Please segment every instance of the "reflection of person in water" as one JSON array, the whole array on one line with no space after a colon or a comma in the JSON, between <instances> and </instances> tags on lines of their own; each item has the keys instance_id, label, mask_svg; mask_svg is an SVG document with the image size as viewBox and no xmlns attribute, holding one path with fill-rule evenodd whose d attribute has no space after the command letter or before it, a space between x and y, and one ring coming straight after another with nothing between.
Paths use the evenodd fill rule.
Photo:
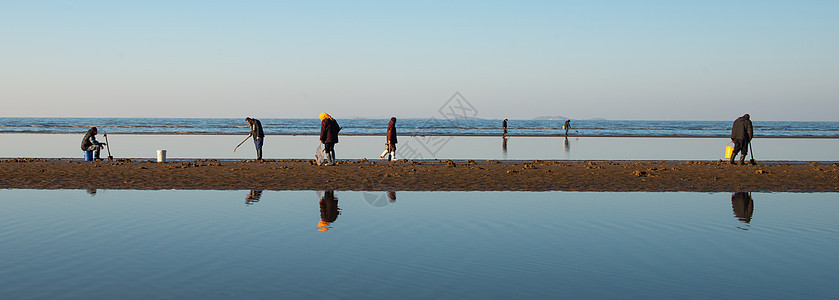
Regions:
<instances>
[{"instance_id":1,"label":"reflection of person in water","mask_svg":"<svg viewBox=\"0 0 839 300\"><path fill-rule=\"evenodd\" d=\"M750 193L744 192L737 192L731 195L732 202L732 206L735 217L740 221L749 224L751 220L754 210L754 203Z\"/></svg>"},{"instance_id":2,"label":"reflection of person in water","mask_svg":"<svg viewBox=\"0 0 839 300\"><path fill-rule=\"evenodd\" d=\"M334 197L334 191L325 191L323 197L319 200L320 208L321 219L318 225L320 231L326 231L332 228L331 223L335 221L340 213L340 209L338 207L338 199Z\"/></svg>"},{"instance_id":3,"label":"reflection of person in water","mask_svg":"<svg viewBox=\"0 0 839 300\"><path fill-rule=\"evenodd\" d=\"M91 196L95 196L97 193L97 189L87 189L87 193Z\"/></svg>"},{"instance_id":4,"label":"reflection of person in water","mask_svg":"<svg viewBox=\"0 0 839 300\"><path fill-rule=\"evenodd\" d=\"M245 200L246 205L252 205L257 202L259 202L263 191L261 190L251 190L246 198L246 202Z\"/></svg>"},{"instance_id":5,"label":"reflection of person in water","mask_svg":"<svg viewBox=\"0 0 839 300\"><path fill-rule=\"evenodd\" d=\"M570 154L571 146L570 148L570 143L567 137L565 137L564 142L564 149L566 153L566 154Z\"/></svg>"},{"instance_id":6,"label":"reflection of person in water","mask_svg":"<svg viewBox=\"0 0 839 300\"><path fill-rule=\"evenodd\" d=\"M502 137L502 152L505 159L507 158L508 148L507 149L507 144L508 138L506 137Z\"/></svg>"},{"instance_id":7,"label":"reflection of person in water","mask_svg":"<svg viewBox=\"0 0 839 300\"><path fill-rule=\"evenodd\" d=\"M388 191L387 194L389 201L389 202L394 203L396 200L396 192L394 191Z\"/></svg>"}]
</instances>

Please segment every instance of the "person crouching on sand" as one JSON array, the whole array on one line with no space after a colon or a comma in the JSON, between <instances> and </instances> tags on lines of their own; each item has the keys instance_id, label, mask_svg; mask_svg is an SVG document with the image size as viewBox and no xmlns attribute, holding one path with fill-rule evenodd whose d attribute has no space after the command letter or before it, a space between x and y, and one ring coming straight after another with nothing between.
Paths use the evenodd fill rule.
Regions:
<instances>
[{"instance_id":1,"label":"person crouching on sand","mask_svg":"<svg viewBox=\"0 0 839 300\"><path fill-rule=\"evenodd\" d=\"M326 113L324 112L320 114L321 126L320 142L324 144L324 151L326 158L326 165L335 165L336 161L335 155L334 146L338 141L338 134L341 128L339 126L336 120Z\"/></svg>"},{"instance_id":2,"label":"person crouching on sand","mask_svg":"<svg viewBox=\"0 0 839 300\"><path fill-rule=\"evenodd\" d=\"M95 136L97 135L98 131L96 127L91 127L87 132L84 137L81 144L81 149L84 151L94 151L95 160L101 160L100 156L100 152L103 147L107 143L101 143L96 140Z\"/></svg>"},{"instance_id":3,"label":"person crouching on sand","mask_svg":"<svg viewBox=\"0 0 839 300\"><path fill-rule=\"evenodd\" d=\"M386 136L387 140L386 147L385 151L380 155L380 158L385 159L385 155L389 156L388 160L392 161L396 161L396 156L395 151L396 153L397 136L395 124L397 119L393 116L388 124Z\"/></svg>"}]
</instances>

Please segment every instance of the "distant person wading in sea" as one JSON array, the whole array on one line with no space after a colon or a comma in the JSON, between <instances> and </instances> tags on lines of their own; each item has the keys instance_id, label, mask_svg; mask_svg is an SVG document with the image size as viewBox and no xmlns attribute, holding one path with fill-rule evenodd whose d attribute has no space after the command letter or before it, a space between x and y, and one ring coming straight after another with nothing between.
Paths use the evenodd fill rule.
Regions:
<instances>
[{"instance_id":1,"label":"distant person wading in sea","mask_svg":"<svg viewBox=\"0 0 839 300\"><path fill-rule=\"evenodd\" d=\"M563 127L565 131L565 136L568 136L568 132L571 126L570 124L570 120L566 120L564 123Z\"/></svg>"}]
</instances>

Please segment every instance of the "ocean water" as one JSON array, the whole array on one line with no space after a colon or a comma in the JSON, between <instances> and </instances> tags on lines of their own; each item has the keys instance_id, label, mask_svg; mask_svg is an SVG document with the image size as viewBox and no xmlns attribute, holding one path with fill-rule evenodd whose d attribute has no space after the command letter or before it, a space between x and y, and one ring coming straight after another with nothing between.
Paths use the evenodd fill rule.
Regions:
<instances>
[{"instance_id":1,"label":"ocean water","mask_svg":"<svg viewBox=\"0 0 839 300\"><path fill-rule=\"evenodd\" d=\"M121 134L143 134L166 135L176 134L195 135L236 135L247 134L248 127L243 118L236 119L226 118L0 118L0 133L81 134L94 125L106 133ZM674 137L678 136L701 137L728 137L733 121L668 121L620 120L572 120L570 134L576 136L651 137ZM501 135L501 120L428 118L424 119L398 119L397 126L400 135L494 136ZM761 137L818 137L839 138L839 122L763 121L753 120L755 135ZM267 135L310 135L319 134L320 122L316 119L260 119ZM563 120L510 120L508 126L510 136L545 136L564 135ZM337 119L342 127L341 135L384 135L389 119Z\"/></svg>"},{"instance_id":2,"label":"ocean water","mask_svg":"<svg viewBox=\"0 0 839 300\"><path fill-rule=\"evenodd\" d=\"M0 190L0 299L276 299L397 298L420 299L553 298L590 299L838 299L839 261L839 196L835 193L594 193L565 192L386 192L246 191Z\"/></svg>"}]
</instances>

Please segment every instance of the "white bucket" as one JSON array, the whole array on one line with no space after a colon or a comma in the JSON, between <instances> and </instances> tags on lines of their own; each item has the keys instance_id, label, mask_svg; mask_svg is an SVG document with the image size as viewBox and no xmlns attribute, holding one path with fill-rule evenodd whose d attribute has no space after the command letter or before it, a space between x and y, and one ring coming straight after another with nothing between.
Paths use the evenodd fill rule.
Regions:
<instances>
[{"instance_id":1,"label":"white bucket","mask_svg":"<svg viewBox=\"0 0 839 300\"><path fill-rule=\"evenodd\" d=\"M166 154L167 150L157 150L157 162L165 162L166 160Z\"/></svg>"}]
</instances>

